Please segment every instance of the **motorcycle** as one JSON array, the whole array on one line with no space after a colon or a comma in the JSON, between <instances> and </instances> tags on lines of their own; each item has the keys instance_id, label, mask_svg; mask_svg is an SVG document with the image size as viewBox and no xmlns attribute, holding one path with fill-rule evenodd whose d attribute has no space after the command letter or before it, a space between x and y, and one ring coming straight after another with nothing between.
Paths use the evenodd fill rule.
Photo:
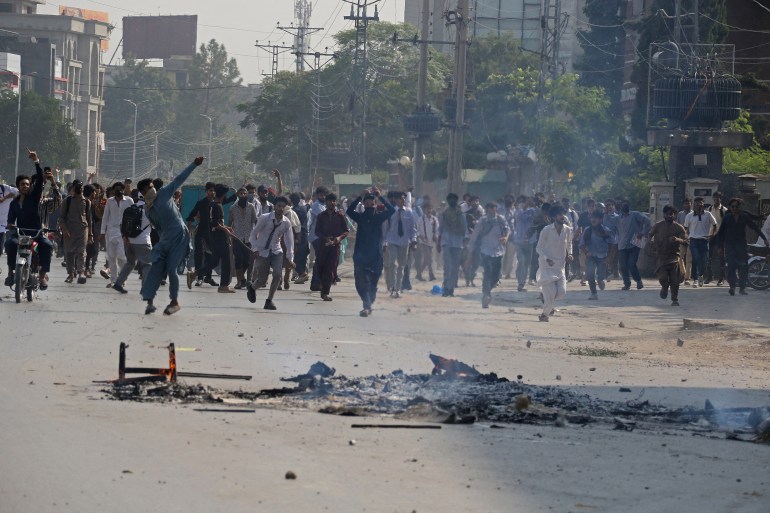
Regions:
<instances>
[{"instance_id":1,"label":"motorcycle","mask_svg":"<svg viewBox=\"0 0 770 513\"><path fill-rule=\"evenodd\" d=\"M757 290L764 290L770 288L770 265L767 263L770 258L770 248L762 244L748 244L748 252L750 256L748 262L748 285Z\"/></svg>"},{"instance_id":2,"label":"motorcycle","mask_svg":"<svg viewBox=\"0 0 770 513\"><path fill-rule=\"evenodd\" d=\"M36 239L43 233L49 233L55 231L43 228L39 229L33 229L15 228L18 244L14 280L14 285L10 288L14 289L16 303L20 303L23 294L26 293L26 298L28 302L32 302L39 285L38 277L39 269L38 243Z\"/></svg>"}]
</instances>

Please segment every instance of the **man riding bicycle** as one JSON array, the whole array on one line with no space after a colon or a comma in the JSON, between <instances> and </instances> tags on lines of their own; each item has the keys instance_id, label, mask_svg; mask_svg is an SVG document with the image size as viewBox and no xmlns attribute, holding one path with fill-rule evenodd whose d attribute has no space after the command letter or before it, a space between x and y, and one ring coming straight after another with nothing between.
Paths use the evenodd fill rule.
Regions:
<instances>
[{"instance_id":1,"label":"man riding bicycle","mask_svg":"<svg viewBox=\"0 0 770 513\"><path fill-rule=\"evenodd\" d=\"M32 178L26 175L20 175L16 177L16 187L19 191L19 195L11 202L8 214L8 228L16 227L24 232L30 233L41 229L43 224L43 217L40 212L41 199L46 179L50 181L54 204L59 204L61 195L50 168L41 168L36 152L28 150L28 157L35 163L36 173ZM52 254L52 244L42 231L36 239L40 264L39 273L39 286L41 290L47 289L48 283L47 273L49 272ZM9 272L5 280L5 286L13 286L18 243L18 232L5 242Z\"/></svg>"}]
</instances>

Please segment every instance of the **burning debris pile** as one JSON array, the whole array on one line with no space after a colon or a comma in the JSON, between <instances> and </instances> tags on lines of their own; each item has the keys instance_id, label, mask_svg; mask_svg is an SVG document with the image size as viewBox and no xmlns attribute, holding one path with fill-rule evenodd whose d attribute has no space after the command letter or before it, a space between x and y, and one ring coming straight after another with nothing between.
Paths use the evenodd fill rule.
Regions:
<instances>
[{"instance_id":1,"label":"burning debris pile","mask_svg":"<svg viewBox=\"0 0 770 513\"><path fill-rule=\"evenodd\" d=\"M389 374L352 378L335 374L334 370L318 361L306 374L282 380L296 382L297 386L263 390L258 392L225 390L199 384L187 385L180 383L143 383L117 384L104 390L112 398L122 400L203 404L219 403L293 409L308 409L324 413L354 416L385 415L400 419L430 422L459 423L519 423L558 426L600 424L619 430L686 431L704 436L716 436L742 440L770 441L770 410L766 408L738 408L716 409L708 401L704 409L689 408L671 408L644 400L614 401L603 400L556 386L538 386L501 378L494 374L482 374L472 367L457 361L430 355L435 366L432 374L409 375L397 369Z\"/></svg>"}]
</instances>

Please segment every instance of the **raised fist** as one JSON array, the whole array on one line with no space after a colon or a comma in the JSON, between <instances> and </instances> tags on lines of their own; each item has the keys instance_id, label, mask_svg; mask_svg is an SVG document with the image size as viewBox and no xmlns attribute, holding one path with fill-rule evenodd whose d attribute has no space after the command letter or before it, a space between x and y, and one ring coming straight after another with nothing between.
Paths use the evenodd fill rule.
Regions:
<instances>
[{"instance_id":1,"label":"raised fist","mask_svg":"<svg viewBox=\"0 0 770 513\"><path fill-rule=\"evenodd\" d=\"M200 166L203 162L205 159L205 157L201 156L199 156L195 158L194 162L196 166Z\"/></svg>"}]
</instances>

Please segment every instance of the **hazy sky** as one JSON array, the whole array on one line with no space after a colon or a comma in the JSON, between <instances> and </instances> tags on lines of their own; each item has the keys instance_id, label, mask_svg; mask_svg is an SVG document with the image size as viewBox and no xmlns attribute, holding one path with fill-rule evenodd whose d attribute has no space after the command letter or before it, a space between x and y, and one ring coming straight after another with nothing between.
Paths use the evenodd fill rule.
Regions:
<instances>
[{"instance_id":1,"label":"hazy sky","mask_svg":"<svg viewBox=\"0 0 770 513\"><path fill-rule=\"evenodd\" d=\"M122 17L134 15L153 15L198 14L198 45L213 38L225 45L229 54L236 59L245 83L261 82L262 74L270 71L271 61L268 53L255 47L256 41L292 44L292 38L283 32L275 29L277 22L287 26L294 20L294 0L129 0L110 0L103 2L92 0L62 0L61 5L109 12L111 22L116 26L110 39L110 50L104 55L104 63L108 63L122 35ZM311 35L311 49L322 50L333 43L331 36L338 31L352 26L352 22L343 19L350 11L350 5L342 0L314 0L311 22L312 27L324 27L324 31ZM392 22L403 20L404 2L417 0L379 0L380 20ZM38 9L39 14L58 14L58 3L49 2ZM281 57L280 69L292 69L294 56L285 52ZM116 59L122 54L119 50Z\"/></svg>"}]
</instances>

